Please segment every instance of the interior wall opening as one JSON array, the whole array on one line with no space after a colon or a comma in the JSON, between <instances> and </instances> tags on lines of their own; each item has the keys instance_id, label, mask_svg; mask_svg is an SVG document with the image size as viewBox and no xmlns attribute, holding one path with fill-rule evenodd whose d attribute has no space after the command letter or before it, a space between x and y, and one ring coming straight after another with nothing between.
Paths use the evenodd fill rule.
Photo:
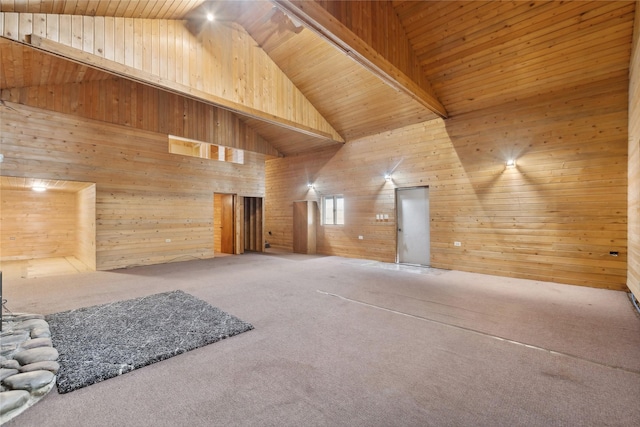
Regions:
<instances>
[{"instance_id":1,"label":"interior wall opening","mask_svg":"<svg viewBox=\"0 0 640 427\"><path fill-rule=\"evenodd\" d=\"M5 278L30 278L61 274L69 274L96 270L96 192L95 183L3 176L0 179L0 217L2 226L0 230L0 267Z\"/></svg>"}]
</instances>

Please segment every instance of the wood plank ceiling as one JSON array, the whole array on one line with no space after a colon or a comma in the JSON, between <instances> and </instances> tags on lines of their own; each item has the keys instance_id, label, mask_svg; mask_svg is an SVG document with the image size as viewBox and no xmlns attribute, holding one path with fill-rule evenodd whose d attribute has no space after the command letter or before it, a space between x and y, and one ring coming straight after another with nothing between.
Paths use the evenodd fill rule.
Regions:
<instances>
[{"instance_id":1,"label":"wood plank ceiling","mask_svg":"<svg viewBox=\"0 0 640 427\"><path fill-rule=\"evenodd\" d=\"M0 190L26 190L31 191L32 187L37 186L43 187L47 189L47 191L57 191L75 193L94 184L80 182L59 180L30 178L16 177L0 176Z\"/></svg>"},{"instance_id":2,"label":"wood plank ceiling","mask_svg":"<svg viewBox=\"0 0 640 427\"><path fill-rule=\"evenodd\" d=\"M319 4L350 32L348 44L357 39L369 45L372 57L385 56L414 81L432 91L450 117L553 92L567 86L586 85L609 78L627 78L636 1L527 1L434 1L336 2L317 0ZM242 26L328 122L346 141L427 120L435 119L440 116L406 92L390 85L344 50L338 49L314 28L287 13L282 3L296 9L296 1L204 1L200 0L130 1L107 0L87 1L3 0L0 5L1 12L44 13L160 19L184 19L193 27L205 10L213 10L221 25L230 20ZM0 39L0 89L77 82L84 80L111 78L109 74L47 55L5 39ZM245 121L285 156L319 148L336 141L326 141L252 117L244 117ZM206 28L198 28L206 37Z\"/></svg>"},{"instance_id":3,"label":"wood plank ceiling","mask_svg":"<svg viewBox=\"0 0 640 427\"><path fill-rule=\"evenodd\" d=\"M538 1L516 2L482 1L429 2L393 0L393 4L424 72L452 116L468 111L482 109L533 96L550 93L567 86L575 87L610 78L627 78L629 68L635 1Z\"/></svg>"}]
</instances>

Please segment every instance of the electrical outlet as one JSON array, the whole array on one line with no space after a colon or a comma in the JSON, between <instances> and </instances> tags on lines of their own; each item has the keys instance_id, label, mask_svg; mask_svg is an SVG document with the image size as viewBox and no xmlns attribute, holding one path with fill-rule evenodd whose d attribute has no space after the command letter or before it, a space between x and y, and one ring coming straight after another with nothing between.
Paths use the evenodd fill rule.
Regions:
<instances>
[{"instance_id":1,"label":"electrical outlet","mask_svg":"<svg viewBox=\"0 0 640 427\"><path fill-rule=\"evenodd\" d=\"M171 243L171 239L165 239L166 244L167 243Z\"/></svg>"},{"instance_id":2,"label":"electrical outlet","mask_svg":"<svg viewBox=\"0 0 640 427\"><path fill-rule=\"evenodd\" d=\"M454 246L459 247L461 246L461 242L457 241L455 241L454 244Z\"/></svg>"}]
</instances>

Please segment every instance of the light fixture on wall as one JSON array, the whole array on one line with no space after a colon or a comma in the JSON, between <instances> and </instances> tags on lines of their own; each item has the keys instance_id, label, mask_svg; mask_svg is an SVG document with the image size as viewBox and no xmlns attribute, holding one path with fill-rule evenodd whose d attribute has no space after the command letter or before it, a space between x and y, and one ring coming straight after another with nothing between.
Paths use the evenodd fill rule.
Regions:
<instances>
[{"instance_id":1,"label":"light fixture on wall","mask_svg":"<svg viewBox=\"0 0 640 427\"><path fill-rule=\"evenodd\" d=\"M512 168L516 166L516 160L514 159L508 159L506 163L506 167L508 168Z\"/></svg>"},{"instance_id":2,"label":"light fixture on wall","mask_svg":"<svg viewBox=\"0 0 640 427\"><path fill-rule=\"evenodd\" d=\"M387 181L388 182L392 180L391 174L387 174L389 173L385 174L384 178L386 182Z\"/></svg>"},{"instance_id":3,"label":"light fixture on wall","mask_svg":"<svg viewBox=\"0 0 640 427\"><path fill-rule=\"evenodd\" d=\"M312 183L308 183L307 186L310 190L314 189L314 184Z\"/></svg>"},{"instance_id":4,"label":"light fixture on wall","mask_svg":"<svg viewBox=\"0 0 640 427\"><path fill-rule=\"evenodd\" d=\"M31 187L32 190L38 192L44 192L48 189L44 186L40 185L35 185Z\"/></svg>"},{"instance_id":5,"label":"light fixture on wall","mask_svg":"<svg viewBox=\"0 0 640 427\"><path fill-rule=\"evenodd\" d=\"M210 22L214 21L215 17L213 13L209 12L210 13L207 13L206 17L209 22Z\"/></svg>"}]
</instances>

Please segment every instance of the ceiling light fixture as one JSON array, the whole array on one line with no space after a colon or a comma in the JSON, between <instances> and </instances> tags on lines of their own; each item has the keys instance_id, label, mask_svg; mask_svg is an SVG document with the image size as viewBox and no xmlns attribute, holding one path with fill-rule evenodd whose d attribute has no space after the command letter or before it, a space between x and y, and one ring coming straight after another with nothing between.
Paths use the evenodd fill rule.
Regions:
<instances>
[{"instance_id":1,"label":"ceiling light fixture","mask_svg":"<svg viewBox=\"0 0 640 427\"><path fill-rule=\"evenodd\" d=\"M215 17L214 17L213 13L207 13L206 17L209 22L210 22L214 21Z\"/></svg>"},{"instance_id":2,"label":"ceiling light fixture","mask_svg":"<svg viewBox=\"0 0 640 427\"><path fill-rule=\"evenodd\" d=\"M38 192L44 192L48 189L44 186L40 185L34 185L33 187L32 185L32 190Z\"/></svg>"},{"instance_id":3,"label":"ceiling light fixture","mask_svg":"<svg viewBox=\"0 0 640 427\"><path fill-rule=\"evenodd\" d=\"M509 159L508 161L507 159L506 166L509 167L515 167L516 165L516 160L514 159Z\"/></svg>"}]
</instances>

